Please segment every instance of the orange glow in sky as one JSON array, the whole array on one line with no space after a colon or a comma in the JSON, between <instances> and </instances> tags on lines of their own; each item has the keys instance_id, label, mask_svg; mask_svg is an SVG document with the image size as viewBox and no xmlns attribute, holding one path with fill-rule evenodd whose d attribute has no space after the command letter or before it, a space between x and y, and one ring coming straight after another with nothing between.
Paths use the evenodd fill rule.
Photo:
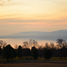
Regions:
<instances>
[{"instance_id":1,"label":"orange glow in sky","mask_svg":"<svg viewBox=\"0 0 67 67\"><path fill-rule=\"evenodd\" d=\"M5 0L5 3L1 6L0 7L0 31L1 31L0 35L6 35L19 32L28 31L48 31L48 32L52 31L61 30L61 29L66 30L67 28L67 0L13 0L9 1L9 2Z\"/></svg>"}]
</instances>

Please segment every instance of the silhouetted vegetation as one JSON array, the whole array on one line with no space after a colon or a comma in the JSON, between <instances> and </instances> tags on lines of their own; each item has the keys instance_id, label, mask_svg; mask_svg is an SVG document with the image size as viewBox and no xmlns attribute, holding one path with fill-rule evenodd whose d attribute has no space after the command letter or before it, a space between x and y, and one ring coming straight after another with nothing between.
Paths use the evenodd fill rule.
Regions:
<instances>
[{"instance_id":1,"label":"silhouetted vegetation","mask_svg":"<svg viewBox=\"0 0 67 67\"><path fill-rule=\"evenodd\" d=\"M60 55L60 59L62 59L62 50L66 42L64 41L66 40L61 39L57 39L57 40L58 45L59 49L60 54L59 52Z\"/></svg>"},{"instance_id":2,"label":"silhouetted vegetation","mask_svg":"<svg viewBox=\"0 0 67 67\"><path fill-rule=\"evenodd\" d=\"M50 49L47 49L45 53L45 57L44 55L45 60L48 59L48 62L51 57L52 57L52 53Z\"/></svg>"},{"instance_id":3,"label":"silhouetted vegetation","mask_svg":"<svg viewBox=\"0 0 67 67\"><path fill-rule=\"evenodd\" d=\"M7 43L1 40L0 41L0 57L2 58L6 58L8 62L10 58L11 59L14 59L12 58L19 57L21 60L22 57L26 57L26 60L32 59L33 56L33 59L37 60L39 56L41 59L42 57L48 60L52 57L60 57L60 59L63 57L67 57L67 42L66 44L65 40L61 39L57 39L57 45L53 45L55 44L51 42L50 44L46 43L45 42L45 46L39 46L37 41L33 40L28 41L30 42L26 41L22 43L25 45L21 46L18 46L18 47L14 49L14 47L13 49L9 43L7 46ZM30 46L31 46L31 47L30 48Z\"/></svg>"},{"instance_id":4,"label":"silhouetted vegetation","mask_svg":"<svg viewBox=\"0 0 67 67\"><path fill-rule=\"evenodd\" d=\"M11 59L12 59L17 56L15 56L15 51L10 45L9 43L7 46L3 48L3 55L7 60L8 62L10 58Z\"/></svg>"},{"instance_id":5,"label":"silhouetted vegetation","mask_svg":"<svg viewBox=\"0 0 67 67\"><path fill-rule=\"evenodd\" d=\"M18 52L18 56L21 60L22 54L22 47L20 45L17 50Z\"/></svg>"},{"instance_id":6,"label":"silhouetted vegetation","mask_svg":"<svg viewBox=\"0 0 67 67\"><path fill-rule=\"evenodd\" d=\"M38 58L38 52L37 48L33 47L32 48L32 55L35 60L39 59Z\"/></svg>"}]
</instances>

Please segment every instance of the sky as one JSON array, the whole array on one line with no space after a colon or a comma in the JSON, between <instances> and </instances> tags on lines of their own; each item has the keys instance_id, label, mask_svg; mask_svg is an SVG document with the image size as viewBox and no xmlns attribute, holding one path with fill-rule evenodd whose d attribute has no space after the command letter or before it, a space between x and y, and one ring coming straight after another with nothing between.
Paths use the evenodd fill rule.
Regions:
<instances>
[{"instance_id":1,"label":"sky","mask_svg":"<svg viewBox=\"0 0 67 67\"><path fill-rule=\"evenodd\" d=\"M15 33L27 31L48 31L46 32L61 30L67 30L67 0L9 0L11 1L4 0L2 1L0 0L0 4L3 2L3 5L0 5L0 37L2 35L9 35L13 33Z\"/></svg>"}]
</instances>

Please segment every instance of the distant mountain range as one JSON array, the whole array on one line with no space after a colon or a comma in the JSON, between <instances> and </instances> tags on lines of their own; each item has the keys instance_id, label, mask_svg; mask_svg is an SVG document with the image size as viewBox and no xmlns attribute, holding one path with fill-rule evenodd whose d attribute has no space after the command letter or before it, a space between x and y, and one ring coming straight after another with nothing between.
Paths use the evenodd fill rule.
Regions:
<instances>
[{"instance_id":1,"label":"distant mountain range","mask_svg":"<svg viewBox=\"0 0 67 67\"><path fill-rule=\"evenodd\" d=\"M0 39L10 38L11 39L20 39L18 38L26 39L30 39L43 40L55 40L59 38L61 38L65 40L67 40L67 30L58 30L60 31L47 32L35 31L24 32L16 33L12 34L8 36L0 36Z\"/></svg>"}]
</instances>

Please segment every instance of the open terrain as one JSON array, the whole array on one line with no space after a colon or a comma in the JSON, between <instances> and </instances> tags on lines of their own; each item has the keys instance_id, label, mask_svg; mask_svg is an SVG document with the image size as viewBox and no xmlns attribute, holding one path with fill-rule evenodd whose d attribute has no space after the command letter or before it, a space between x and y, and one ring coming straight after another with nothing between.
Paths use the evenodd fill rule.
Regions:
<instances>
[{"instance_id":1,"label":"open terrain","mask_svg":"<svg viewBox=\"0 0 67 67\"><path fill-rule=\"evenodd\" d=\"M33 60L26 60L22 58L21 60L18 58L14 58L13 60L9 60L9 62L8 62L5 60L3 60L3 63L1 59L0 58L1 64L0 62L0 67L67 67L67 58L63 58L61 59L58 57L53 57L48 61L46 60L45 62L44 58L38 58L38 60L37 61Z\"/></svg>"},{"instance_id":2,"label":"open terrain","mask_svg":"<svg viewBox=\"0 0 67 67\"><path fill-rule=\"evenodd\" d=\"M67 63L7 63L5 64L0 64L0 67L67 67Z\"/></svg>"}]
</instances>

